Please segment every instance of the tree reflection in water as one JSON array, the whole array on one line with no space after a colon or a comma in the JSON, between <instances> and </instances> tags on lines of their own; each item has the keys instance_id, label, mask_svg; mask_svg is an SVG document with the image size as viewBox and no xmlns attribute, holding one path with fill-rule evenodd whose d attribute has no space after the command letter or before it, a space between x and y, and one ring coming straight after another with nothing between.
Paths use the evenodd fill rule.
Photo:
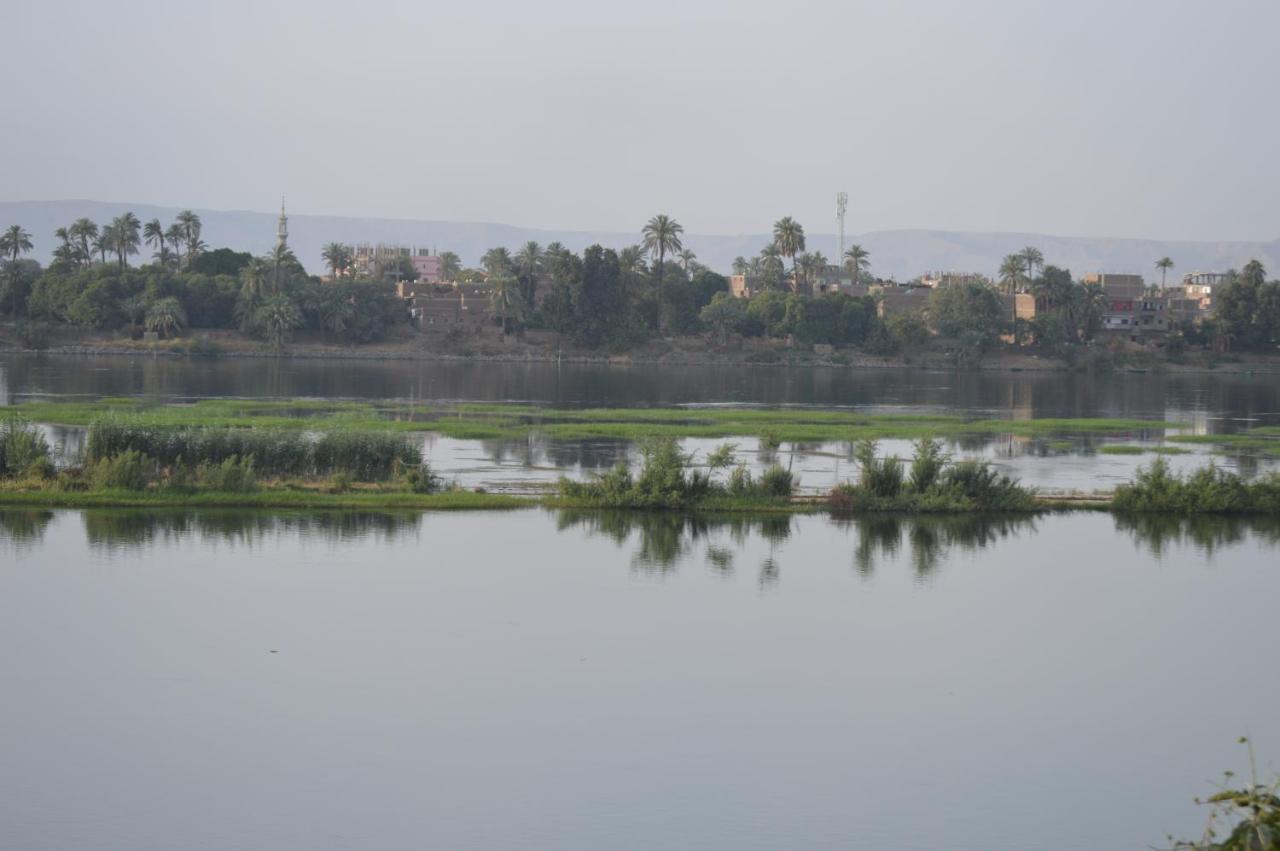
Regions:
<instances>
[{"instance_id":1,"label":"tree reflection in water","mask_svg":"<svg viewBox=\"0 0 1280 851\"><path fill-rule=\"evenodd\" d=\"M11 545L18 553L33 548L43 542L46 530L55 515L50 509L5 509L0 511L0 543Z\"/></svg>"},{"instance_id":2,"label":"tree reflection in water","mask_svg":"<svg viewBox=\"0 0 1280 851\"><path fill-rule=\"evenodd\" d=\"M173 542L194 537L207 544L254 546L271 537L288 534L335 543L363 540L373 535L387 541L418 532L423 515L415 512L365 512L331 511L274 513L264 511L218 510L184 511L88 510L81 512L86 537L91 547L104 550L133 549L149 546L157 542Z\"/></svg>"},{"instance_id":3,"label":"tree reflection in water","mask_svg":"<svg viewBox=\"0 0 1280 851\"><path fill-rule=\"evenodd\" d=\"M1280 518L1259 516L1200 515L1189 517L1182 517L1159 514L1115 515L1116 530L1130 535L1138 549L1144 548L1159 559L1172 547L1190 545L1211 555L1221 548L1239 544L1251 538L1268 547L1280 546Z\"/></svg>"}]
</instances>

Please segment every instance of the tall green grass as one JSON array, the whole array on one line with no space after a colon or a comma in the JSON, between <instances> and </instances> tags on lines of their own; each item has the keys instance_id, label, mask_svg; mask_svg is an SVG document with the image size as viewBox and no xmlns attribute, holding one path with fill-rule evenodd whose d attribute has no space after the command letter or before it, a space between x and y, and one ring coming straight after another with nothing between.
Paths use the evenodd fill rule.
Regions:
<instances>
[{"instance_id":1,"label":"tall green grass","mask_svg":"<svg viewBox=\"0 0 1280 851\"><path fill-rule=\"evenodd\" d=\"M222 427L200 427L151 425L131 418L107 417L94 421L89 429L84 460L91 465L130 452L140 453L162 467L209 465L220 465L231 460L253 458L253 466L260 474L283 476L323 476L345 473L358 481L384 481L406 469L422 466L421 450L404 435L387 432L359 431L327 432L318 436L290 430Z\"/></svg>"}]
</instances>

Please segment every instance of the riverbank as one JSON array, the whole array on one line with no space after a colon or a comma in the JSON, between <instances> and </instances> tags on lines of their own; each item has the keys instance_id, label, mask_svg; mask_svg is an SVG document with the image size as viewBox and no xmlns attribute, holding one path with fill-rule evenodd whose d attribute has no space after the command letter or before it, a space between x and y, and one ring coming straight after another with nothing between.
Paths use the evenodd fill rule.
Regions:
<instances>
[{"instance_id":1,"label":"riverbank","mask_svg":"<svg viewBox=\"0 0 1280 851\"><path fill-rule=\"evenodd\" d=\"M180 338L163 341L133 340L114 333L59 328L50 331L47 342L39 350L22 346L12 327L0 327L0 353L80 356L388 361L413 361L463 363L559 363L628 366L807 367L837 369L957 369L1002 372L1053 372L1097 369L1140 372L1251 374L1280 374L1280 355L1244 354L1217 355L1199 351L1171 358L1158 350L1115 341L1079 348L1070 359L1037 350L1001 347L978 354L959 353L940 340L910 351L887 355L753 338L722 344L704 336L666 338L651 341L623 352L574 349L533 334L526 338L487 333L456 339L407 331L387 341L356 346L334 344L320 335L302 335L281 350L234 331L200 330Z\"/></svg>"}]
</instances>

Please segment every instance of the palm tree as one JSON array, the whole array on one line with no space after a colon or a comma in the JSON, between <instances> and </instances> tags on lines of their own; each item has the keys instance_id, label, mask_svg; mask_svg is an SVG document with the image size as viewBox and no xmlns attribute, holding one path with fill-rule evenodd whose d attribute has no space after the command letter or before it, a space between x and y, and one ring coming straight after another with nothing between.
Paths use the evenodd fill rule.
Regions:
<instances>
[{"instance_id":1,"label":"palm tree","mask_svg":"<svg viewBox=\"0 0 1280 851\"><path fill-rule=\"evenodd\" d=\"M619 267L624 292L629 296L634 295L639 289L639 285L647 271L644 258L645 254L643 246L633 245L624 248L618 253Z\"/></svg>"},{"instance_id":2,"label":"palm tree","mask_svg":"<svg viewBox=\"0 0 1280 851\"><path fill-rule=\"evenodd\" d=\"M1082 284L1080 298L1086 339L1092 339L1100 326L1103 317L1109 306L1109 302L1105 290L1099 282L1090 282Z\"/></svg>"},{"instance_id":3,"label":"palm tree","mask_svg":"<svg viewBox=\"0 0 1280 851\"><path fill-rule=\"evenodd\" d=\"M254 313L254 325L265 337L273 349L281 349L287 341L290 332L302 325L303 318L296 304L289 298L281 293L267 297Z\"/></svg>"},{"instance_id":4,"label":"palm tree","mask_svg":"<svg viewBox=\"0 0 1280 851\"><path fill-rule=\"evenodd\" d=\"M186 246L186 257L188 264L200 250L203 244L200 240L202 223L198 215L190 210L182 210L176 218L176 223L182 229L184 241Z\"/></svg>"},{"instance_id":5,"label":"palm tree","mask_svg":"<svg viewBox=\"0 0 1280 851\"><path fill-rule=\"evenodd\" d=\"M852 282L854 286L859 285L862 273L870 268L869 252L859 244L854 243L844 252L844 266L852 275Z\"/></svg>"},{"instance_id":6,"label":"palm tree","mask_svg":"<svg viewBox=\"0 0 1280 851\"><path fill-rule=\"evenodd\" d=\"M683 249L682 236L684 229L678 222L663 213L652 217L642 229L643 247L652 256L656 255L657 263L655 267L656 277L656 288L661 296L662 290L663 269L665 262L665 258L668 253L675 254Z\"/></svg>"},{"instance_id":7,"label":"palm tree","mask_svg":"<svg viewBox=\"0 0 1280 851\"><path fill-rule=\"evenodd\" d=\"M78 243L78 256L81 263L87 266L92 264L93 253L96 249L94 243L100 233L97 224L90 219L81 217L74 222L69 229L70 236Z\"/></svg>"},{"instance_id":8,"label":"palm tree","mask_svg":"<svg viewBox=\"0 0 1280 851\"><path fill-rule=\"evenodd\" d=\"M72 240L69 229L65 227L60 227L55 230L55 236L59 241L59 245L53 253L55 262L70 264L75 260L77 249Z\"/></svg>"},{"instance_id":9,"label":"palm tree","mask_svg":"<svg viewBox=\"0 0 1280 851\"><path fill-rule=\"evenodd\" d=\"M33 246L30 234L19 225L11 225L0 237L0 256L7 257L11 280L7 289L9 297L11 314L17 316L25 297L20 291L20 272L18 262L20 256L32 250Z\"/></svg>"},{"instance_id":10,"label":"palm tree","mask_svg":"<svg viewBox=\"0 0 1280 851\"><path fill-rule=\"evenodd\" d=\"M543 269L544 254L540 245L535 241L528 241L517 253L514 259L521 295L524 300L525 307L531 311L536 307L536 294L538 279Z\"/></svg>"},{"instance_id":11,"label":"palm tree","mask_svg":"<svg viewBox=\"0 0 1280 851\"><path fill-rule=\"evenodd\" d=\"M732 270L735 275L745 275L748 273L750 266L749 262L742 256L736 256L732 263Z\"/></svg>"},{"instance_id":12,"label":"palm tree","mask_svg":"<svg viewBox=\"0 0 1280 851\"><path fill-rule=\"evenodd\" d=\"M1024 282L1025 267L1026 259L1022 254L1010 254L1004 258L999 270L999 276L1003 292L1010 294L1020 291Z\"/></svg>"},{"instance_id":13,"label":"palm tree","mask_svg":"<svg viewBox=\"0 0 1280 851\"><path fill-rule=\"evenodd\" d=\"M33 247L31 235L19 225L11 225L0 237L0 254L8 258L11 263L16 264L21 255L31 251Z\"/></svg>"},{"instance_id":14,"label":"palm tree","mask_svg":"<svg viewBox=\"0 0 1280 851\"><path fill-rule=\"evenodd\" d=\"M261 258L254 258L240 270L241 287L236 306L236 312L240 320L241 330L249 330L253 323L257 309L264 296L267 276L267 266Z\"/></svg>"},{"instance_id":15,"label":"palm tree","mask_svg":"<svg viewBox=\"0 0 1280 851\"><path fill-rule=\"evenodd\" d=\"M805 249L805 237L803 227L791 217L787 216L776 222L773 227L774 242L782 256L792 258L792 265L793 287L797 292L801 292L802 284L796 261L796 256Z\"/></svg>"},{"instance_id":16,"label":"palm tree","mask_svg":"<svg viewBox=\"0 0 1280 851\"><path fill-rule=\"evenodd\" d=\"M504 336L509 330L509 322L523 317L524 307L524 302L516 279L508 275L500 275L491 279L492 289L490 296L490 305L493 312L500 319Z\"/></svg>"},{"instance_id":17,"label":"palm tree","mask_svg":"<svg viewBox=\"0 0 1280 851\"><path fill-rule=\"evenodd\" d=\"M113 220L111 227L114 237L114 243L113 248L118 257L121 267L128 267L127 256L137 253L141 242L140 234L141 222L132 212L127 212Z\"/></svg>"},{"instance_id":18,"label":"palm tree","mask_svg":"<svg viewBox=\"0 0 1280 851\"><path fill-rule=\"evenodd\" d=\"M1156 262L1155 265L1161 272L1162 277L1161 284L1161 290L1165 289L1167 271L1175 266L1174 261L1166 255Z\"/></svg>"},{"instance_id":19,"label":"palm tree","mask_svg":"<svg viewBox=\"0 0 1280 851\"><path fill-rule=\"evenodd\" d=\"M156 257L163 266L168 264L167 238L164 227L158 218L154 218L150 221L143 228L144 239L147 245L157 247Z\"/></svg>"},{"instance_id":20,"label":"palm tree","mask_svg":"<svg viewBox=\"0 0 1280 851\"><path fill-rule=\"evenodd\" d=\"M1043 268L1043 255L1039 249L1031 246L1027 246L1020 253L1024 261L1026 273L1028 277L1034 277L1037 267Z\"/></svg>"},{"instance_id":21,"label":"palm tree","mask_svg":"<svg viewBox=\"0 0 1280 851\"><path fill-rule=\"evenodd\" d=\"M462 268L461 262L459 256L455 253L451 251L446 251L440 254L441 262L441 273L443 280L451 282L455 281Z\"/></svg>"},{"instance_id":22,"label":"palm tree","mask_svg":"<svg viewBox=\"0 0 1280 851\"><path fill-rule=\"evenodd\" d=\"M187 323L187 318L184 310L179 300L174 297L164 297L153 303L146 313L145 324L147 330L155 332L163 338L177 335Z\"/></svg>"},{"instance_id":23,"label":"palm tree","mask_svg":"<svg viewBox=\"0 0 1280 851\"><path fill-rule=\"evenodd\" d=\"M183 261L182 247L185 242L185 231L179 223L175 222L168 227L165 231L165 238L172 247L175 263L177 265L181 265Z\"/></svg>"},{"instance_id":24,"label":"palm tree","mask_svg":"<svg viewBox=\"0 0 1280 851\"><path fill-rule=\"evenodd\" d=\"M764 281L765 287L772 288L782 285L785 272L781 251L775 243L771 243L761 250L759 259L760 267L760 274Z\"/></svg>"},{"instance_id":25,"label":"palm tree","mask_svg":"<svg viewBox=\"0 0 1280 851\"><path fill-rule=\"evenodd\" d=\"M272 264L272 294L280 294L282 290L282 274L286 267L296 264L296 258L292 251L286 244L279 243L272 248L270 256Z\"/></svg>"},{"instance_id":26,"label":"palm tree","mask_svg":"<svg viewBox=\"0 0 1280 851\"><path fill-rule=\"evenodd\" d=\"M681 263L688 274L697 256L695 252L688 248L682 248L678 255Z\"/></svg>"},{"instance_id":27,"label":"palm tree","mask_svg":"<svg viewBox=\"0 0 1280 851\"><path fill-rule=\"evenodd\" d=\"M512 267L512 258L509 251L504 247L490 248L482 257L481 264L490 279L507 276L510 272Z\"/></svg>"},{"instance_id":28,"label":"palm tree","mask_svg":"<svg viewBox=\"0 0 1280 851\"><path fill-rule=\"evenodd\" d=\"M339 242L330 242L323 247L322 257L328 266L334 279L345 275L352 261L352 252L349 246Z\"/></svg>"},{"instance_id":29,"label":"palm tree","mask_svg":"<svg viewBox=\"0 0 1280 851\"><path fill-rule=\"evenodd\" d=\"M109 224L103 226L98 235L93 242L93 250L99 254L103 265L107 263L107 253L114 250L116 239L115 228Z\"/></svg>"}]
</instances>

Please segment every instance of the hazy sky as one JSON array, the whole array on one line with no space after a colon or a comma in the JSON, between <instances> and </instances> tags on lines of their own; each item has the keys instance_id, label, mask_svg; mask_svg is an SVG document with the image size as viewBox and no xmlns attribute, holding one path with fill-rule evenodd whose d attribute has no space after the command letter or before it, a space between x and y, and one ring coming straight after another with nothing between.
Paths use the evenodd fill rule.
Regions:
<instances>
[{"instance_id":1,"label":"hazy sky","mask_svg":"<svg viewBox=\"0 0 1280 851\"><path fill-rule=\"evenodd\" d=\"M232 209L270 210L283 192L295 212L488 221L559 228L632 229L660 210L674 215L693 233L763 232L781 215L794 215L812 231L834 231L834 192L849 191L849 231L910 227L1167 238L1268 239L1280 237L1280 61L1280 1L1096 0L754 2L565 0L462 2L102 2L18 0L7 9L0 69L8 82L0 115L0 197L7 199L89 198Z\"/></svg>"}]
</instances>

